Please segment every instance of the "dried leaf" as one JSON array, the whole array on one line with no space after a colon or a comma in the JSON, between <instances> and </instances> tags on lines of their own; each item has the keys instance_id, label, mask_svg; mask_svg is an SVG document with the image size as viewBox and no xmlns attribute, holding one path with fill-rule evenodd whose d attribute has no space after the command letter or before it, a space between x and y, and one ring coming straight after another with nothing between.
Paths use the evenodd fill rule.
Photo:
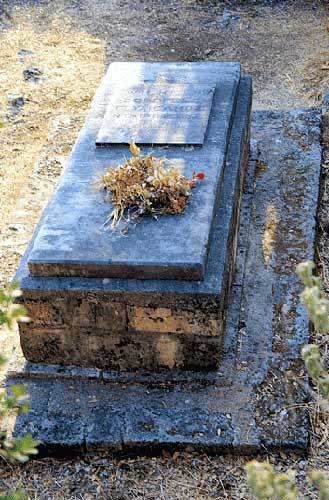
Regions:
<instances>
[{"instance_id":1,"label":"dried leaf","mask_svg":"<svg viewBox=\"0 0 329 500\"><path fill-rule=\"evenodd\" d=\"M134 155L132 156L139 157L140 155L140 148L133 143L134 142L129 142L130 150L130 152Z\"/></svg>"},{"instance_id":2,"label":"dried leaf","mask_svg":"<svg viewBox=\"0 0 329 500\"><path fill-rule=\"evenodd\" d=\"M150 215L155 218L161 214L179 214L184 212L192 190L195 186L196 181L204 179L206 174L194 172L190 180L181 174L180 170L173 166L166 167L166 159L150 155L142 156L140 150L134 143L130 141L130 150L134 157L126 160L124 164L116 167L108 168L102 179L102 187L109 193L111 202L114 208L104 226L110 222L113 230L123 219L127 223L140 220L144 216ZM125 234L122 230L121 234Z\"/></svg>"}]
</instances>

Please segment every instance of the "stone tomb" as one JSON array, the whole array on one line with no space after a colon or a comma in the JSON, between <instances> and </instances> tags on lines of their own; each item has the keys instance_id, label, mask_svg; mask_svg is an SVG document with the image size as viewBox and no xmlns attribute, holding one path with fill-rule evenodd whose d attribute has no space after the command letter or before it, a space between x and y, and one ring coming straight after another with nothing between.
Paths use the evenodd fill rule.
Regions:
<instances>
[{"instance_id":1,"label":"stone tomb","mask_svg":"<svg viewBox=\"0 0 329 500\"><path fill-rule=\"evenodd\" d=\"M239 63L202 63L112 63L98 91L90 111L56 191L44 213L16 276L23 291L23 301L32 319L31 323L20 325L21 344L25 357L31 362L91 367L108 370L165 369L209 370L219 365L228 297L236 252L236 240L242 184L248 156L251 100L251 81L249 77L241 77ZM194 191L184 215L163 216L157 221L150 218L131 228L125 236L102 227L112 208L94 185L106 168L120 164L130 154L127 143L131 139L142 146L142 155L152 151L155 156L164 156L190 177L193 171L205 172L205 179Z\"/></svg>"}]
</instances>

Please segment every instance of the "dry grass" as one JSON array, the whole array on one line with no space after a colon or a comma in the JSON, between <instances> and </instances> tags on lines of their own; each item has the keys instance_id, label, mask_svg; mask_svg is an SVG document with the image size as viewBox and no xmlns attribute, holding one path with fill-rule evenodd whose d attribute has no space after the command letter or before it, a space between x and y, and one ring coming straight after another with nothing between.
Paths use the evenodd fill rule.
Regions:
<instances>
[{"instance_id":1,"label":"dry grass","mask_svg":"<svg viewBox=\"0 0 329 500\"><path fill-rule=\"evenodd\" d=\"M301 65L299 68L300 81L299 82L300 90L306 94L307 98L317 102L321 101L324 93L328 91L329 87L329 52L321 52L305 64Z\"/></svg>"},{"instance_id":2,"label":"dry grass","mask_svg":"<svg viewBox=\"0 0 329 500\"><path fill-rule=\"evenodd\" d=\"M3 32L0 38L0 119L4 125L0 130L0 209L1 213L0 230L7 224L11 212L22 191L44 144L47 142L50 126L54 117L80 117L81 123L93 96L96 87L104 71L104 47L102 42L86 33L74 30L67 18L54 19L47 30L38 30L38 10L30 9L28 13L17 8L13 14L13 27ZM32 67L38 68L42 73L38 82L24 80L23 71ZM11 95L23 96L24 103L15 114L8 101ZM68 154L69 148L61 153Z\"/></svg>"},{"instance_id":3,"label":"dry grass","mask_svg":"<svg viewBox=\"0 0 329 500\"><path fill-rule=\"evenodd\" d=\"M269 264L271 260L277 232L278 222L277 208L272 205L267 206L266 222L262 239L262 244L264 260L265 260L266 264Z\"/></svg>"},{"instance_id":4,"label":"dry grass","mask_svg":"<svg viewBox=\"0 0 329 500\"><path fill-rule=\"evenodd\" d=\"M138 222L145 216L157 217L164 214L180 214L184 212L193 188L198 180L203 180L204 173L193 173L192 179L187 179L181 172L179 168L168 165L166 158L158 158L151 155L142 156L140 150L134 143L130 143L130 151L134 157L125 160L123 165L108 168L100 183L110 196L110 200L114 208L104 226L111 222L111 228L115 229L122 220L126 223ZM128 229L127 224L124 230Z\"/></svg>"},{"instance_id":5,"label":"dry grass","mask_svg":"<svg viewBox=\"0 0 329 500\"><path fill-rule=\"evenodd\" d=\"M316 258L318 269L318 274L321 276L324 289L328 297L329 293L329 258L328 254L329 236L329 144L324 142L323 147L322 170L322 179L318 211L318 235L316 249ZM311 430L310 435L311 440L310 445L309 469L320 469L329 472L329 463L328 459L329 453L329 413L321 407L321 399L319 394L315 393L309 407L310 413ZM309 80L315 85L314 90L315 96L329 88L329 72L322 73L321 66L325 62L320 55L320 59L316 65L310 73ZM311 337L311 342L316 343L320 348L325 367L328 369L329 365L328 334L322 334L312 330ZM325 59L329 62L329 53Z\"/></svg>"},{"instance_id":6,"label":"dry grass","mask_svg":"<svg viewBox=\"0 0 329 500\"><path fill-rule=\"evenodd\" d=\"M98 456L88 457L72 460L36 460L23 467L8 467L5 472L0 473L0 478L7 487L21 487L28 493L30 498L58 500L94 499L101 500L180 500L241 499L248 500L248 496L244 482L244 459L236 457L230 464L230 457L210 457L203 455L180 453L176 453L172 456L166 453L163 457L154 458L114 459L110 457Z\"/></svg>"}]
</instances>

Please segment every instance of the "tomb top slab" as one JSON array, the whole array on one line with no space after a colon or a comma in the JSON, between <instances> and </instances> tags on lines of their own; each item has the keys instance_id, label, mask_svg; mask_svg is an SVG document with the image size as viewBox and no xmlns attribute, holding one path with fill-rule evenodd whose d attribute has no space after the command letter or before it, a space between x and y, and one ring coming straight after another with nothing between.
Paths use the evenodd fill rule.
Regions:
<instances>
[{"instance_id":1,"label":"tomb top slab","mask_svg":"<svg viewBox=\"0 0 329 500\"><path fill-rule=\"evenodd\" d=\"M29 258L29 268L32 276L77 276L86 277L202 280L204 277L215 205L220 193L227 146L235 111L237 90L240 79L240 65L236 63L112 63L97 93L90 112L73 151L64 175L39 227ZM190 85L191 92L199 86L214 89L211 110L209 105L211 92L205 102L210 111L202 147L192 147L167 145L164 149L160 147L142 147L142 154L152 153L156 156L165 156L171 164L178 166L187 177L191 177L194 170L205 172L205 180L193 193L189 204L184 214L175 216L161 216L158 221L145 218L142 223L130 228L127 235L101 229L112 208L95 188L95 183L108 167L119 165L129 154L128 146L117 145L106 148L95 147L113 88L123 82L125 87L133 87L163 84L178 86L185 89ZM191 134L195 124L191 121ZM162 105L160 100L155 106Z\"/></svg>"}]
</instances>

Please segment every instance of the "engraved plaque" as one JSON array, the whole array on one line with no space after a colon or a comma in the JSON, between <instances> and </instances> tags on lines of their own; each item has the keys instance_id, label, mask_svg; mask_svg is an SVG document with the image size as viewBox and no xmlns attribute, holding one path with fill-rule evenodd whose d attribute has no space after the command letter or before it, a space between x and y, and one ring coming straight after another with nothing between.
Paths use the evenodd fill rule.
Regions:
<instances>
[{"instance_id":1,"label":"engraved plaque","mask_svg":"<svg viewBox=\"0 0 329 500\"><path fill-rule=\"evenodd\" d=\"M202 145L206 131L215 88L215 84L201 84L159 83L155 82L126 86L116 83L111 90L104 118L96 140L96 145L103 146L114 144L126 144L131 141L137 144L149 144L160 145L179 144Z\"/></svg>"}]
</instances>

